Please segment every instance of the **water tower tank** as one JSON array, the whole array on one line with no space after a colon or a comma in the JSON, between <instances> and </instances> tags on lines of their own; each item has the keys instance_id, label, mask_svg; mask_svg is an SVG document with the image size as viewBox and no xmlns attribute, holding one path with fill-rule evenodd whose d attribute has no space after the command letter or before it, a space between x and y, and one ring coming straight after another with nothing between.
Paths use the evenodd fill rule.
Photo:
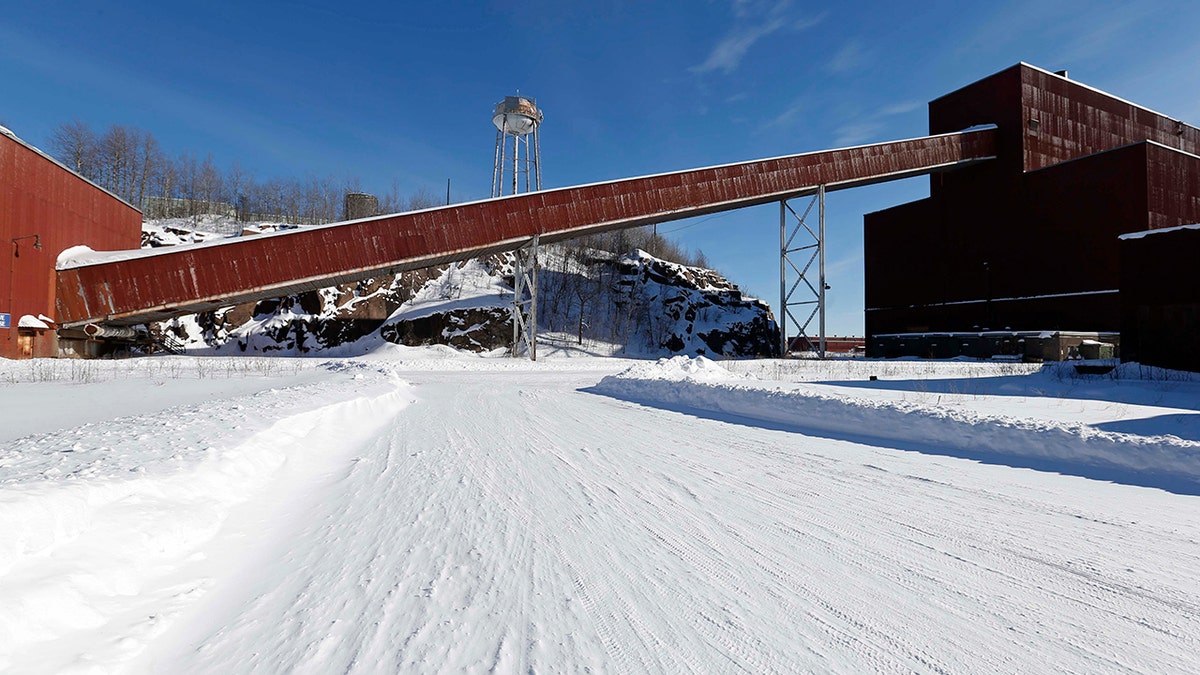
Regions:
<instances>
[{"instance_id":1,"label":"water tower tank","mask_svg":"<svg viewBox=\"0 0 1200 675\"><path fill-rule=\"evenodd\" d=\"M493 115L493 123L501 133L522 136L532 133L542 121L543 114L530 99L519 96L508 96L495 107Z\"/></svg>"}]
</instances>

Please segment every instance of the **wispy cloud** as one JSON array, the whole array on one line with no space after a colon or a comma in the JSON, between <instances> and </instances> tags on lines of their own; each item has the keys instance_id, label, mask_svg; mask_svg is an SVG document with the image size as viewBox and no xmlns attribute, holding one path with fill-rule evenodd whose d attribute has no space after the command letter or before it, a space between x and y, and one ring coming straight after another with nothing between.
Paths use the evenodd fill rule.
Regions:
<instances>
[{"instance_id":1,"label":"wispy cloud","mask_svg":"<svg viewBox=\"0 0 1200 675\"><path fill-rule=\"evenodd\" d=\"M807 99L795 100L784 110L762 126L765 129L773 127L786 127L804 111L808 106Z\"/></svg>"},{"instance_id":2,"label":"wispy cloud","mask_svg":"<svg viewBox=\"0 0 1200 675\"><path fill-rule=\"evenodd\" d=\"M718 71L728 74L736 70L745 56L754 45L765 37L782 29L803 30L814 26L823 19L824 15L806 19L797 19L789 17L790 0L782 0L768 6L754 0L733 0L732 11L735 18L735 26L720 39L703 62L689 69L694 73L703 73Z\"/></svg>"},{"instance_id":3,"label":"wispy cloud","mask_svg":"<svg viewBox=\"0 0 1200 675\"><path fill-rule=\"evenodd\" d=\"M881 122L870 120L865 120L840 126L835 130L836 136L833 145L840 146L849 146L858 145L874 139L884 126Z\"/></svg>"},{"instance_id":4,"label":"wispy cloud","mask_svg":"<svg viewBox=\"0 0 1200 675\"><path fill-rule=\"evenodd\" d=\"M881 117L901 115L911 112L921 107L921 103L913 101L892 104L884 107L878 111L877 116Z\"/></svg>"},{"instance_id":5,"label":"wispy cloud","mask_svg":"<svg viewBox=\"0 0 1200 675\"><path fill-rule=\"evenodd\" d=\"M842 73L858 68L867 62L867 55L859 41L853 40L844 45L830 60L826 65L826 69L833 73Z\"/></svg>"},{"instance_id":6,"label":"wispy cloud","mask_svg":"<svg viewBox=\"0 0 1200 675\"><path fill-rule=\"evenodd\" d=\"M827 276L831 276L839 274L846 271L853 271L862 267L864 259L864 256L861 247L848 255L826 263L826 272Z\"/></svg>"},{"instance_id":7,"label":"wispy cloud","mask_svg":"<svg viewBox=\"0 0 1200 675\"><path fill-rule=\"evenodd\" d=\"M812 17L803 18L795 21L790 27L793 31L802 31L816 26L823 22L828 15L828 12L823 12Z\"/></svg>"},{"instance_id":8,"label":"wispy cloud","mask_svg":"<svg viewBox=\"0 0 1200 675\"><path fill-rule=\"evenodd\" d=\"M753 45L762 38L774 32L785 25L785 20L777 18L763 23L737 28L723 38L717 44L704 62L690 69L694 72L701 73L719 70L727 74L732 73L739 66L742 59Z\"/></svg>"},{"instance_id":9,"label":"wispy cloud","mask_svg":"<svg viewBox=\"0 0 1200 675\"><path fill-rule=\"evenodd\" d=\"M903 101L886 105L867 115L857 116L836 129L835 144L841 146L856 145L877 140L880 134L888 128L887 118L904 115L914 111L921 107L920 103L912 101Z\"/></svg>"}]
</instances>

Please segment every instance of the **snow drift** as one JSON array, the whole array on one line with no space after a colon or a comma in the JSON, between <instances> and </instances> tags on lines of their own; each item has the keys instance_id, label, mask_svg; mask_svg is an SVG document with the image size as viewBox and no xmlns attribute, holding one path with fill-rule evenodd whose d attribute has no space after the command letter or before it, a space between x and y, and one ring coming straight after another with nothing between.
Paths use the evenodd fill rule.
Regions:
<instances>
[{"instance_id":1,"label":"snow drift","mask_svg":"<svg viewBox=\"0 0 1200 675\"><path fill-rule=\"evenodd\" d=\"M735 421L768 422L800 430L807 434L845 437L988 460L1022 459L1037 462L1036 466L1064 472L1107 477L1135 476L1133 482L1200 488L1200 443L1166 435L1143 435L1103 431L1086 424L1049 420L987 415L967 410L900 401L886 401L828 395L808 389L783 390L730 372L711 360L681 356L633 366L620 374L605 378L593 388L595 392L640 403L721 414Z\"/></svg>"},{"instance_id":2,"label":"snow drift","mask_svg":"<svg viewBox=\"0 0 1200 675\"><path fill-rule=\"evenodd\" d=\"M212 543L233 510L283 486L295 489L353 451L409 403L408 387L383 373L362 371L323 378L321 384L267 390L254 395L119 419L100 430L87 426L17 439L0 452L0 647L0 670L7 672L106 672L143 649L146 642L160 634L175 616L206 593L212 582L207 574L179 574L212 556ZM53 646L58 639L92 645L86 663ZM101 640L99 632L121 625L126 638L114 643Z\"/></svg>"}]
</instances>

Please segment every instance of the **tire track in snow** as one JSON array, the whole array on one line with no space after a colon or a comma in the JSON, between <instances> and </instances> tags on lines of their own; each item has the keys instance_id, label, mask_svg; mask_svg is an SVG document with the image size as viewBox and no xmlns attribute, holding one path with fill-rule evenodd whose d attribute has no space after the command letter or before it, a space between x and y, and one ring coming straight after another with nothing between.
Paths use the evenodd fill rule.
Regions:
<instances>
[{"instance_id":1,"label":"tire track in snow","mask_svg":"<svg viewBox=\"0 0 1200 675\"><path fill-rule=\"evenodd\" d=\"M257 664L260 670L478 672L491 670L665 672L1024 672L1044 670L1170 672L1196 665L1200 594L1200 508L1195 499L1149 490L746 427L613 401L577 391L597 376L514 370L504 373L419 372L418 403L407 409L344 478L322 493L300 527L294 523L278 579L198 651L213 673L232 663Z\"/></svg>"}]
</instances>

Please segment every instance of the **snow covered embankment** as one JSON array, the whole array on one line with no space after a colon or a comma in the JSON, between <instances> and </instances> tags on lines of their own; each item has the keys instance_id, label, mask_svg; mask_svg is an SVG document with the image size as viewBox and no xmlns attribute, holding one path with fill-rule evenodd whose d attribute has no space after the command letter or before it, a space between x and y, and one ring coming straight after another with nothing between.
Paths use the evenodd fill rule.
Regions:
<instances>
[{"instance_id":1,"label":"snow covered embankment","mask_svg":"<svg viewBox=\"0 0 1200 675\"><path fill-rule=\"evenodd\" d=\"M906 449L929 449L937 453L983 459L1021 458L1028 466L1121 480L1133 476L1135 483L1157 485L1162 483L1190 490L1200 489L1200 443L1169 436L1149 436L1101 431L1084 424L991 415L900 401L878 401L832 396L809 391L771 389L747 376L738 375L705 358L674 357L651 364L637 364L621 374L605 378L591 390L598 393L641 403L708 412L793 427L804 433L901 444Z\"/></svg>"},{"instance_id":2,"label":"snow covered embankment","mask_svg":"<svg viewBox=\"0 0 1200 675\"><path fill-rule=\"evenodd\" d=\"M4 455L7 479L0 484L0 670L59 672L107 670L136 654L213 584L208 575L183 572L210 557L209 547L234 509L267 494L284 475L293 481L331 471L410 401L407 384L376 373L367 376L342 374L314 389L311 385L236 398L124 420L123 439L115 441L92 425L17 441ZM67 476L55 468L43 471L50 456L94 456ZM211 420L231 417L231 409L243 415L251 431L215 427ZM285 416L269 419L281 406Z\"/></svg>"}]
</instances>

